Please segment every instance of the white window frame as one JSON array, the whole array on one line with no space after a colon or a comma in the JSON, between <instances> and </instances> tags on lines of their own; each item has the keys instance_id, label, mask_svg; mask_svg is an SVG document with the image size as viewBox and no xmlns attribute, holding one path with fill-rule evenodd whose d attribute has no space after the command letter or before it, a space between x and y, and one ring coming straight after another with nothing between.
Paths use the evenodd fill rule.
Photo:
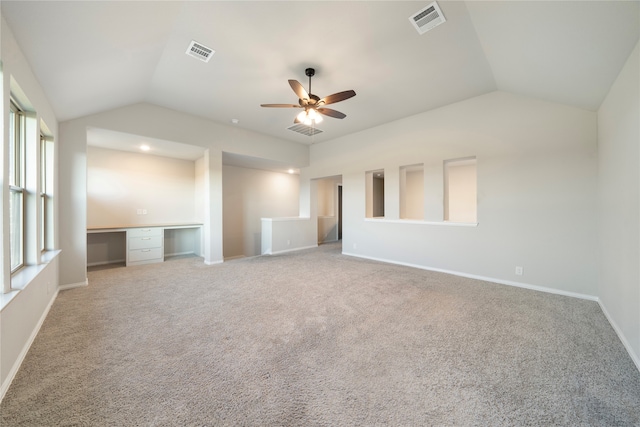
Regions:
<instances>
[{"instance_id":1,"label":"white window frame","mask_svg":"<svg viewBox=\"0 0 640 427\"><path fill-rule=\"evenodd\" d=\"M53 216L52 195L52 179L53 157L52 142L51 138L41 133L40 138L40 166L39 170L40 176L40 191L39 195L40 211L40 253L53 249L51 228L53 223L52 214Z\"/></svg>"},{"instance_id":2,"label":"white window frame","mask_svg":"<svg viewBox=\"0 0 640 427\"><path fill-rule=\"evenodd\" d=\"M12 274L24 267L25 263L25 208L26 190L25 185L26 181L25 172L26 168L25 145L26 121L24 112L14 100L10 100L9 144L10 150L9 180L10 202L10 248L11 270ZM17 217L19 221L19 226L15 227L14 220L16 220L13 202L15 196L18 196L19 202L17 205L19 211ZM15 258L17 254L18 259Z\"/></svg>"}]
</instances>

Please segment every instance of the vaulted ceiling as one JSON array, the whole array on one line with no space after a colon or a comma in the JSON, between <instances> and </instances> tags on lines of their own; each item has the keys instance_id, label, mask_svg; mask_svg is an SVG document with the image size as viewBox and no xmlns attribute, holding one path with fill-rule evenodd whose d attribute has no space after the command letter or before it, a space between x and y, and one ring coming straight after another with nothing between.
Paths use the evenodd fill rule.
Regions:
<instances>
[{"instance_id":1,"label":"vaulted ceiling","mask_svg":"<svg viewBox=\"0 0 640 427\"><path fill-rule=\"evenodd\" d=\"M60 122L134 103L148 102L230 125L235 118L239 127L306 144L312 139L288 130L298 110L261 108L260 103L297 103L297 98L286 81L294 78L307 87L306 67L316 68L311 90L320 97L351 88L358 96L332 106L348 116L342 120L327 118L318 126L324 132L312 138L317 143L493 91L502 90L596 111L640 37L640 1L439 1L447 22L420 36L408 18L432 1L111 1L1 1L1 11L51 102ZM184 54L192 39L216 51L208 64Z\"/></svg>"}]
</instances>

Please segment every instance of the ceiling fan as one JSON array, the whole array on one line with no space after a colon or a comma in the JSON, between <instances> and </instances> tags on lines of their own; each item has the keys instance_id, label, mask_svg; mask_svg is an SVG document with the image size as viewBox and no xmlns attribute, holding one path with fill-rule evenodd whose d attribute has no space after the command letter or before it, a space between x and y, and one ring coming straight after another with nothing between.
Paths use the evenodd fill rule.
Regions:
<instances>
[{"instance_id":1,"label":"ceiling fan","mask_svg":"<svg viewBox=\"0 0 640 427\"><path fill-rule=\"evenodd\" d=\"M336 93L325 97L321 99L316 95L311 93L311 77L315 75L315 68L306 68L305 73L309 78L309 88L308 92L297 80L288 80L290 86L299 98L298 104L261 104L261 107L290 108L303 108L304 110L297 115L293 123L303 123L307 125L315 124L322 121L322 115L342 119L347 115L336 110L324 107L324 106L342 101L350 98L356 95L355 91L349 90Z\"/></svg>"}]
</instances>

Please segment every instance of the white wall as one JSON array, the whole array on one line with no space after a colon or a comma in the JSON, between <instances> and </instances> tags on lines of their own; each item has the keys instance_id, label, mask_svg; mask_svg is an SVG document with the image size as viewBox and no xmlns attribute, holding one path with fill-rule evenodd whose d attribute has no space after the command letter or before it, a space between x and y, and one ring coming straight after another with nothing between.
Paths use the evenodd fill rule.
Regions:
<instances>
[{"instance_id":1,"label":"white wall","mask_svg":"<svg viewBox=\"0 0 640 427\"><path fill-rule=\"evenodd\" d=\"M301 200L301 211L313 212L311 180L322 176L343 175L343 252L350 254L486 278L504 283L549 289L562 293L592 297L596 296L596 176L597 172L596 113L501 92L494 92L311 147L311 165L301 172L301 194L310 199ZM467 227L399 220L399 166L423 162L425 173L425 216L427 221L443 221L443 162L447 160L477 156L478 227ZM382 166L385 172L385 220L365 219L365 171L378 169ZM524 276L515 276L515 266L524 266Z\"/></svg>"},{"instance_id":2,"label":"white wall","mask_svg":"<svg viewBox=\"0 0 640 427\"><path fill-rule=\"evenodd\" d=\"M2 163L2 185L0 191L2 202L0 211L2 242L0 253L2 261L0 268L3 285L11 281L9 258L9 227L8 194L5 190L8 176L8 116L10 93L10 81L12 77L28 99L38 125L45 122L54 141L54 194L53 247L59 247L58 204L60 196L58 182L58 161L60 142L58 131L58 123L53 110L4 18L0 17L1 44L0 49L2 65L2 95L3 149L0 155ZM0 314L0 400L7 389L58 292L58 257L52 257L50 261L36 260L37 266L32 265L25 269L33 273L27 285L20 286L21 290L2 295ZM37 145L37 140L28 142Z\"/></svg>"},{"instance_id":3,"label":"white wall","mask_svg":"<svg viewBox=\"0 0 640 427\"><path fill-rule=\"evenodd\" d=\"M275 254L315 247L317 247L317 223L314 219L306 217L292 217L286 218L263 218L261 230L262 232L262 254Z\"/></svg>"},{"instance_id":4,"label":"white wall","mask_svg":"<svg viewBox=\"0 0 640 427\"><path fill-rule=\"evenodd\" d=\"M298 216L299 206L299 175L288 174L269 171L223 165L223 251L225 259L246 256L254 256L261 254L261 218Z\"/></svg>"},{"instance_id":5,"label":"white wall","mask_svg":"<svg viewBox=\"0 0 640 427\"><path fill-rule=\"evenodd\" d=\"M293 168L308 165L308 146L282 140L234 127L216 123L205 119L157 106L143 103L129 106L60 123L60 138L64 140L60 157L60 184L65 190L64 197L60 197L61 235L65 236L61 243L63 254L60 260L60 283L72 285L86 283L86 228L87 222L86 151L86 128L93 127L171 141L203 147L206 151L202 165L202 185L204 200L196 205L203 207L203 255L207 263L221 262L223 258L222 185L222 151L226 152L289 163Z\"/></svg>"},{"instance_id":6,"label":"white wall","mask_svg":"<svg viewBox=\"0 0 640 427\"><path fill-rule=\"evenodd\" d=\"M599 281L598 292L602 306L640 369L640 182L640 137L639 78L640 72L639 59L640 53L637 45L600 108L598 112L599 224Z\"/></svg>"}]
</instances>

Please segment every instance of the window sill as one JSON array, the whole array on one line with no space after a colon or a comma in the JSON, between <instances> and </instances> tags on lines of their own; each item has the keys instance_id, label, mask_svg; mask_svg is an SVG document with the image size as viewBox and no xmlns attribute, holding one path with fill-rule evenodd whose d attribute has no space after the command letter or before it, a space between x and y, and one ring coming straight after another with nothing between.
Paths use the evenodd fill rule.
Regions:
<instances>
[{"instance_id":1,"label":"window sill","mask_svg":"<svg viewBox=\"0 0 640 427\"><path fill-rule=\"evenodd\" d=\"M61 251L59 250L53 250L42 252L40 264L27 266L14 273L11 277L11 291L6 293L0 294L0 311L5 307L16 297L19 292L27 287L38 275Z\"/></svg>"},{"instance_id":2,"label":"window sill","mask_svg":"<svg viewBox=\"0 0 640 427\"><path fill-rule=\"evenodd\" d=\"M472 223L455 222L445 221L429 221L406 219L396 219L374 218L364 218L365 222L395 223L400 224L411 224L426 225L445 226L468 227L476 227L480 224L476 222Z\"/></svg>"}]
</instances>

